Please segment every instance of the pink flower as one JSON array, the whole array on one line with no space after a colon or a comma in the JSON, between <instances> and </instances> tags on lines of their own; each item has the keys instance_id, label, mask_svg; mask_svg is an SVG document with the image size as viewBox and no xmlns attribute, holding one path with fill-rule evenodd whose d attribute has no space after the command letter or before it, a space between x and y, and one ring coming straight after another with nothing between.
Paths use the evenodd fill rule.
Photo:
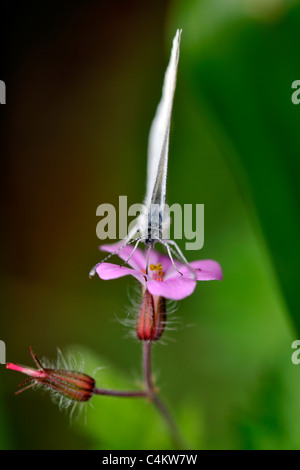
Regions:
<instances>
[{"instance_id":1,"label":"pink flower","mask_svg":"<svg viewBox=\"0 0 300 470\"><path fill-rule=\"evenodd\" d=\"M101 263L96 266L96 271L100 278L104 280L116 279L127 275L131 275L136 278L151 295L163 297L167 299L180 300L192 294L196 286L196 281L222 280L222 270L219 264L213 260L205 260L193 261L189 264L194 268L193 272L185 265L176 260L175 262L180 273L176 271L169 257L163 255L156 251L151 250L149 263L148 274L146 274L147 252L137 248L128 262L129 267L117 265L112 263ZM131 246L125 246L118 252L118 256L126 262L129 258L134 248ZM119 242L116 244L100 246L100 249L107 252L112 253L121 246Z\"/></svg>"}]
</instances>

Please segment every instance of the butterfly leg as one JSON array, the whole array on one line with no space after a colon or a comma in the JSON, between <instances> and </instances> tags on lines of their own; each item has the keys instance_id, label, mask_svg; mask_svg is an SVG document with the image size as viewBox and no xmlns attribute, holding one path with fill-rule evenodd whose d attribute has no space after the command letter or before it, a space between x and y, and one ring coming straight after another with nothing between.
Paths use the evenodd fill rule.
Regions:
<instances>
[{"instance_id":1,"label":"butterfly leg","mask_svg":"<svg viewBox=\"0 0 300 470\"><path fill-rule=\"evenodd\" d=\"M183 254L177 243L173 240L168 240L167 244L168 243L171 245L173 245L177 252L177 253L181 259L196 279L195 271L195 268L192 267Z\"/></svg>"},{"instance_id":2,"label":"butterfly leg","mask_svg":"<svg viewBox=\"0 0 300 470\"><path fill-rule=\"evenodd\" d=\"M167 251L168 254L173 266L178 273L182 276L184 275L178 270L178 269L175 263L171 252L167 242L161 241L164 246L166 247Z\"/></svg>"},{"instance_id":3,"label":"butterfly leg","mask_svg":"<svg viewBox=\"0 0 300 470\"><path fill-rule=\"evenodd\" d=\"M185 264L189 264L187 260L183 254L181 250L175 241L171 240L168 240L167 243L174 246L177 251L178 254L182 260L183 260Z\"/></svg>"},{"instance_id":4,"label":"butterfly leg","mask_svg":"<svg viewBox=\"0 0 300 470\"><path fill-rule=\"evenodd\" d=\"M137 240L135 245L128 259L121 264L120 267L124 266L124 265L128 264L129 261L138 247L139 244L141 240L140 236ZM131 243L133 242L132 240Z\"/></svg>"}]
</instances>

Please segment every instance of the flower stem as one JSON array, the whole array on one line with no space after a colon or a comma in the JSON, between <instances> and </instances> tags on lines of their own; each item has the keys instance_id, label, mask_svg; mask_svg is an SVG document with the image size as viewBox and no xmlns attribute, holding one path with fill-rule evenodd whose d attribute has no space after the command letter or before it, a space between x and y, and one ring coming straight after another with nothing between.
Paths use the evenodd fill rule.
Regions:
<instances>
[{"instance_id":1,"label":"flower stem","mask_svg":"<svg viewBox=\"0 0 300 470\"><path fill-rule=\"evenodd\" d=\"M175 445L179 449L185 449L186 445L169 411L164 403L158 395L153 384L152 380L151 371L151 341L143 342L143 366L144 376L146 391L146 395L152 402L164 420L169 430Z\"/></svg>"},{"instance_id":2,"label":"flower stem","mask_svg":"<svg viewBox=\"0 0 300 470\"><path fill-rule=\"evenodd\" d=\"M148 392L144 391L129 391L115 390L105 389L95 388L93 393L96 395L103 395L117 397L131 397L135 398L140 397L146 397Z\"/></svg>"},{"instance_id":3,"label":"flower stem","mask_svg":"<svg viewBox=\"0 0 300 470\"><path fill-rule=\"evenodd\" d=\"M154 391L153 389L153 385L151 375L151 341L147 341L143 343L143 368L145 383L146 390L149 396L151 397Z\"/></svg>"}]
</instances>

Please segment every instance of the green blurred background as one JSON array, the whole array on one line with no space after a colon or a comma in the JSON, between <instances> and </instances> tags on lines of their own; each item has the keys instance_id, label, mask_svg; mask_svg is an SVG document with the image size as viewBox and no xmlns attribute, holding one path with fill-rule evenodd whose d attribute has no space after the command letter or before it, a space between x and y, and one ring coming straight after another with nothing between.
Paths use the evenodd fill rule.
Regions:
<instances>
[{"instance_id":1,"label":"green blurred background","mask_svg":"<svg viewBox=\"0 0 300 470\"><path fill-rule=\"evenodd\" d=\"M154 371L163 395L191 449L300 449L300 367L291 363L291 342L300 337L298 288L299 240L299 136L300 108L291 103L291 83L300 78L300 2L284 0L154 0L150 2L90 1L29 3L15 10L13 3L4 7L5 28L0 73L7 86L7 105L1 107L2 187L2 300L0 338L7 343L7 361L31 365L29 344L39 356L56 357L56 348L75 350L84 356L88 374L101 365L96 375L98 386L134 387L140 382L141 347L118 321L128 315L128 293L137 281L127 278L109 282L88 279L89 269L99 261L96 208L103 202L117 205L119 195L127 195L129 204L142 201L145 189L147 140L150 125L160 98L162 82L176 28L183 28L181 51L171 133L168 190L168 203L205 203L205 247L199 252L186 253L189 259L211 258L220 261L225 275L222 282L199 283L194 294L179 303L177 331L168 332L164 345L154 345ZM71 424L68 415L59 411L46 395L29 391L17 397L13 394L23 377L0 366L0 449L170 449L174 447L163 422L149 403L96 396L87 410L87 419L79 418Z\"/></svg>"}]
</instances>

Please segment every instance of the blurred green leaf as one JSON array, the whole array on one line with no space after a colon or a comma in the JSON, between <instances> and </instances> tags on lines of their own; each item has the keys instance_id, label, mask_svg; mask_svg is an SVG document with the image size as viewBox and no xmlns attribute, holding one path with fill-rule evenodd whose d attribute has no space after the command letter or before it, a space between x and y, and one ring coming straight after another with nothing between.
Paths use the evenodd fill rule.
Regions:
<instances>
[{"instance_id":1,"label":"blurred green leaf","mask_svg":"<svg viewBox=\"0 0 300 470\"><path fill-rule=\"evenodd\" d=\"M216 0L208 1L193 0L185 3L177 2L176 21L183 27L182 55L187 57L183 62L184 71L191 94L200 114L206 113L206 124L212 128L218 145L228 162L245 201L254 226L258 218L270 251L273 265L282 287L295 325L300 332L300 322L298 294L298 281L300 226L299 213L300 197L298 177L299 173L300 151L299 128L300 121L299 108L291 103L291 83L300 77L300 58L295 52L300 46L299 30L300 14L299 2L257 2Z\"/></svg>"}]
</instances>

